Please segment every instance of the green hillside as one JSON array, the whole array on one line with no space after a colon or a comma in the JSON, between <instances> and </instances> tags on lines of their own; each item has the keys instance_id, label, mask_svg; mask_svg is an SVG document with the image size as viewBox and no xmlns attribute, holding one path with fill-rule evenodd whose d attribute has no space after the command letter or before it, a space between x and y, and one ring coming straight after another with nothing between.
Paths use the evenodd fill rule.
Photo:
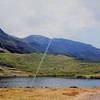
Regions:
<instances>
[{"instance_id":1,"label":"green hillside","mask_svg":"<svg viewBox=\"0 0 100 100\"><path fill-rule=\"evenodd\" d=\"M68 57L59 55L58 56L50 55L46 55L46 58L38 74L38 76L59 76L70 77L74 77L82 75L89 75L87 76L91 75L96 76L99 78L100 70L100 62L93 62L87 61L83 61ZM5 68L5 66L8 68L16 69L17 70L28 73L31 77L31 74L33 77L36 72L36 70L38 66L42 56L44 55L40 54L20 54L4 53L0 53L0 66L2 66L2 68Z\"/></svg>"}]
</instances>

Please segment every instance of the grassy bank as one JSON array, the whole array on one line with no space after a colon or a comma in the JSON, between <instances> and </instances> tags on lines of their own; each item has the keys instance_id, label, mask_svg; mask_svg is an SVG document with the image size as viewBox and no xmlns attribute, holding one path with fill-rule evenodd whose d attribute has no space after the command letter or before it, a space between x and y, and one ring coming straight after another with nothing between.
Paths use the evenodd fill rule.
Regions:
<instances>
[{"instance_id":1,"label":"grassy bank","mask_svg":"<svg viewBox=\"0 0 100 100\"><path fill-rule=\"evenodd\" d=\"M84 78L86 77L89 78L87 77L94 78L92 77L96 78L100 78L100 62L84 61L68 57L59 55L58 56L50 55L46 55L45 61L44 62L40 69L39 74L38 72L38 76L48 76L61 77L78 78ZM20 73L23 77L25 74L25 76L29 75L27 76L34 76L34 74L35 74L40 61L42 56L44 55L40 54L20 54L4 53L0 53L0 74L1 76L5 75L5 76L9 75L13 73L13 76L15 73L15 76L19 75L20 77Z\"/></svg>"}]
</instances>

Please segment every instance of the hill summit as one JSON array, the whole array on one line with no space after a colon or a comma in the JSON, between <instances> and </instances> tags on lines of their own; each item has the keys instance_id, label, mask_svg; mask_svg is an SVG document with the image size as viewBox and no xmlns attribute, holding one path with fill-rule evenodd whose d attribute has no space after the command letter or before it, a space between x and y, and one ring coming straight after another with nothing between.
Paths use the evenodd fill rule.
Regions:
<instances>
[{"instance_id":1,"label":"hill summit","mask_svg":"<svg viewBox=\"0 0 100 100\"><path fill-rule=\"evenodd\" d=\"M63 55L76 58L78 59L85 60L97 61L100 60L100 49L96 48L91 45L83 43L70 40L61 38L54 38L53 40L52 38L52 43L49 48L48 53L49 54L60 55L58 54ZM31 44L31 45L35 43L39 46L39 50L40 48L42 52L44 52L50 40L51 39L43 36L36 35L32 35L32 36L27 37L23 39L24 41Z\"/></svg>"}]
</instances>

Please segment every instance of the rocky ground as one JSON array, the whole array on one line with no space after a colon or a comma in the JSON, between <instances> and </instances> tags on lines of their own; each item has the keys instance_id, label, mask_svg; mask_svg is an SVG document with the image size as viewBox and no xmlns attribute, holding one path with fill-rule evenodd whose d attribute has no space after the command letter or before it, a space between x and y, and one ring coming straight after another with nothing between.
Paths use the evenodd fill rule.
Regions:
<instances>
[{"instance_id":1,"label":"rocky ground","mask_svg":"<svg viewBox=\"0 0 100 100\"><path fill-rule=\"evenodd\" d=\"M29 76L29 73L25 72L26 71L21 71L15 68L8 67L2 66L0 64L0 77L16 77L14 76L18 77L25 76Z\"/></svg>"}]
</instances>

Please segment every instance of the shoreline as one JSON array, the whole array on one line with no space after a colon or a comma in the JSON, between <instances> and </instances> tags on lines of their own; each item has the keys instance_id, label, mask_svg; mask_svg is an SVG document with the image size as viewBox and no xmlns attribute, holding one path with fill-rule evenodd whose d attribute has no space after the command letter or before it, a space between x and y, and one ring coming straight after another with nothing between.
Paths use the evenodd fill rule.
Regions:
<instances>
[{"instance_id":1,"label":"shoreline","mask_svg":"<svg viewBox=\"0 0 100 100\"><path fill-rule=\"evenodd\" d=\"M44 75L40 76L42 75L37 75L37 77L48 77L59 78L72 79L92 79L90 80L95 79L96 79L100 80L100 77L94 77L91 75L84 75L74 76L60 75L55 76L57 75ZM0 78L34 78L34 75L23 75L19 76L15 75L10 75L12 76L0 76Z\"/></svg>"}]
</instances>

